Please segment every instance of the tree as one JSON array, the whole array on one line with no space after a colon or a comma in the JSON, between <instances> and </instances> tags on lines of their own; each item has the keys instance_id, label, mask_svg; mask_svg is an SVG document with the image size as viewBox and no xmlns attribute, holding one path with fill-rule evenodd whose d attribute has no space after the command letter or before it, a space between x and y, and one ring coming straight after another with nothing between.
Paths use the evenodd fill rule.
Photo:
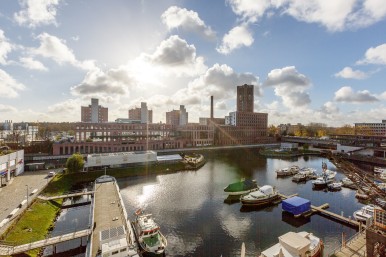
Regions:
<instances>
[{"instance_id":1,"label":"tree","mask_svg":"<svg viewBox=\"0 0 386 257\"><path fill-rule=\"evenodd\" d=\"M309 145L308 144L304 144L303 146L303 150L308 150L309 149Z\"/></svg>"},{"instance_id":2,"label":"tree","mask_svg":"<svg viewBox=\"0 0 386 257\"><path fill-rule=\"evenodd\" d=\"M268 133L270 137L272 137L276 135L278 130L277 127L273 126L275 125L270 125L268 128Z\"/></svg>"},{"instance_id":3,"label":"tree","mask_svg":"<svg viewBox=\"0 0 386 257\"><path fill-rule=\"evenodd\" d=\"M75 173L82 169L83 169L84 165L84 161L83 157L80 153L76 153L67 159L66 166L67 170L71 173Z\"/></svg>"}]
</instances>

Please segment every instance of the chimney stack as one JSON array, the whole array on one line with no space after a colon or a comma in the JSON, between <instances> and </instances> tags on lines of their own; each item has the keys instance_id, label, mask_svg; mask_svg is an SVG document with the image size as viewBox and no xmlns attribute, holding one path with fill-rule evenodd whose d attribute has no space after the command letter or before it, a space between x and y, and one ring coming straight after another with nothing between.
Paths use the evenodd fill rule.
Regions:
<instances>
[{"instance_id":1,"label":"chimney stack","mask_svg":"<svg viewBox=\"0 0 386 257\"><path fill-rule=\"evenodd\" d=\"M211 96L211 104L210 115L211 120L212 119L214 118L213 115L214 117L213 113L214 115L213 110L213 96Z\"/></svg>"}]
</instances>

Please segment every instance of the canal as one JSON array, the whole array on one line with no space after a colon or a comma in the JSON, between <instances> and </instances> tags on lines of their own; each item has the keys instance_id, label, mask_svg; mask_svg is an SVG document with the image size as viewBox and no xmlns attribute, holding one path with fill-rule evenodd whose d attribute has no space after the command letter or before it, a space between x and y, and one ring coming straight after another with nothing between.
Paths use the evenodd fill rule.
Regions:
<instances>
[{"instance_id":1,"label":"canal","mask_svg":"<svg viewBox=\"0 0 386 257\"><path fill-rule=\"evenodd\" d=\"M278 236L290 231L306 231L311 232L322 239L325 245L324 256L340 245L343 232L349 239L356 231L351 228L318 215L314 215L308 218L296 219L282 213L281 204L260 209L242 208L240 202L236 201L229 202L222 188L243 178L257 179L258 185L274 185L282 194L289 195L298 193L300 197L309 199L313 205L318 206L329 202L329 210L347 217L362 206L355 197L355 191L344 188L339 192L319 191L313 191L311 182L297 184L291 181L291 177L285 178L276 178L275 170L293 165L316 168L320 174L322 161L326 161L329 169L338 171L336 178L338 181L345 176L325 159L318 157L297 157L293 159L280 159L266 158L258 155L256 149L242 149L240 150L215 151L204 154L208 162L197 171L184 171L171 174L153 176L130 177L118 180L121 192L129 217L133 219L135 210L139 208L143 209L145 213L152 213L155 220L160 226L161 230L168 240L167 256L240 256L240 249L243 241L246 246L246 256L257 256L262 251L278 242ZM89 205L80 207L64 209L52 234L58 233L65 228L82 227L88 227ZM53 248L45 249L44 256L82 256L77 249L73 255L69 249L76 247L84 250L84 241L68 243L55 248L57 254L53 254Z\"/></svg>"},{"instance_id":2,"label":"canal","mask_svg":"<svg viewBox=\"0 0 386 257\"><path fill-rule=\"evenodd\" d=\"M313 205L318 206L329 202L329 211L349 216L363 205L356 200L354 190L343 188L340 192L318 191L313 191L311 182L300 184L292 182L291 177L285 178L276 178L275 169L297 165L301 167L312 167L321 172L322 161L326 161L329 169L336 170L335 166L325 159L313 156L299 157L287 160L281 159L266 158L258 155L256 149L244 149L235 151L217 151L206 155L207 163L197 171L186 171L165 175L128 178L119 180L120 189L129 215L133 218L133 213L137 208L141 208L147 213L152 213L168 241L167 256L239 256L242 242L245 242L247 256L256 256L265 249L278 242L278 236L290 231L306 231L311 232L322 239L325 245L324 256L338 246L344 232L347 239L357 231L346 226L318 215L314 215L307 219L296 219L282 213L281 204L265 208L255 209L242 209L240 202L226 202L227 195L223 191L224 187L243 178L256 179L259 186L267 184L275 186L282 194L289 195L298 193L300 197L309 199ZM338 171L336 179L340 180L345 175Z\"/></svg>"}]
</instances>

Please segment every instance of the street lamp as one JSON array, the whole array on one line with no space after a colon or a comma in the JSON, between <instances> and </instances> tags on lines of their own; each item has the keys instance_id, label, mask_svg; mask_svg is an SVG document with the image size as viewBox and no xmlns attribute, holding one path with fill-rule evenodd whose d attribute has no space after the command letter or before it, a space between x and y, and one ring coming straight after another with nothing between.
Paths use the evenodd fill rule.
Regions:
<instances>
[{"instance_id":1,"label":"street lamp","mask_svg":"<svg viewBox=\"0 0 386 257\"><path fill-rule=\"evenodd\" d=\"M24 185L26 186L27 194L27 209L28 207L28 194L29 196L28 189L28 185Z\"/></svg>"}]
</instances>

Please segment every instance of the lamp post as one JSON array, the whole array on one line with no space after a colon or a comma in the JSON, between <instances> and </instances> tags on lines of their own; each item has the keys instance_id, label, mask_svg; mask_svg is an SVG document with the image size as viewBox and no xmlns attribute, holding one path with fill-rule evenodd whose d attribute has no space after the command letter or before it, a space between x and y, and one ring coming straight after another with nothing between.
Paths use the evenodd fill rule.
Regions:
<instances>
[{"instance_id":1,"label":"lamp post","mask_svg":"<svg viewBox=\"0 0 386 257\"><path fill-rule=\"evenodd\" d=\"M28 185L24 185L26 186L27 196L27 209L28 207L28 194L29 196L28 189Z\"/></svg>"}]
</instances>

